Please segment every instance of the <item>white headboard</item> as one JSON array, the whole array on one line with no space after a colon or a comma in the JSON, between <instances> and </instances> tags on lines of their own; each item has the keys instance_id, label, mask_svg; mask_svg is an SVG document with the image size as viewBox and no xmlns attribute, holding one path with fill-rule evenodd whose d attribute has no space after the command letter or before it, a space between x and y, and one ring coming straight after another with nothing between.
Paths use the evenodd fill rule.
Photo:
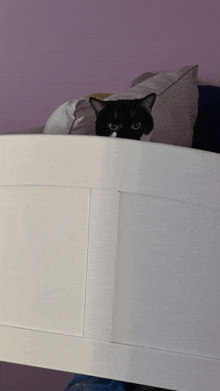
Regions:
<instances>
[{"instance_id":1,"label":"white headboard","mask_svg":"<svg viewBox=\"0 0 220 391\"><path fill-rule=\"evenodd\" d=\"M0 203L1 207L0 226L1 294L0 359L6 361L173 389L192 391L219 391L220 377L219 283L220 271L219 255L220 251L219 231L220 215L220 155L187 148L128 140L118 140L102 137L80 136L71 137L38 135L2 136L0 146L1 165L0 180Z\"/></svg>"}]
</instances>

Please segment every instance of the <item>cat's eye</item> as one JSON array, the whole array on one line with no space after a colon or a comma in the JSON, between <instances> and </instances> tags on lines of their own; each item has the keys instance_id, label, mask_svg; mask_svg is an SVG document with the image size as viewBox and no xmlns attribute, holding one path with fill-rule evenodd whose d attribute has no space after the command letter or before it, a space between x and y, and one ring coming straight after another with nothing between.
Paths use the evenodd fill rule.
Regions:
<instances>
[{"instance_id":1,"label":"cat's eye","mask_svg":"<svg viewBox=\"0 0 220 391\"><path fill-rule=\"evenodd\" d=\"M108 126L110 130L115 131L117 130L119 126L118 125L118 124L113 123L109 123Z\"/></svg>"},{"instance_id":2,"label":"cat's eye","mask_svg":"<svg viewBox=\"0 0 220 391\"><path fill-rule=\"evenodd\" d=\"M132 124L131 127L132 129L137 130L141 127L141 122L136 122Z\"/></svg>"}]
</instances>

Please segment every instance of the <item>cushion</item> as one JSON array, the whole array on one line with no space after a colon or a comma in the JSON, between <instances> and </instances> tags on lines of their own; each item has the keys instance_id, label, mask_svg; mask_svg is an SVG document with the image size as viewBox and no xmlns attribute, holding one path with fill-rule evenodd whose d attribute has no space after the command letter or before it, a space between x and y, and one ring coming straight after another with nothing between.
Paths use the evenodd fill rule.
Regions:
<instances>
[{"instance_id":1,"label":"cushion","mask_svg":"<svg viewBox=\"0 0 220 391\"><path fill-rule=\"evenodd\" d=\"M45 134L64 134L87 135L96 135L95 130L95 126L96 116L94 111L90 105L89 100L89 96L94 97L102 100L112 94L108 93L96 93L86 96L85 98L72 100L64 103L55 110L50 117L47 122L43 132Z\"/></svg>"},{"instance_id":2,"label":"cushion","mask_svg":"<svg viewBox=\"0 0 220 391\"><path fill-rule=\"evenodd\" d=\"M158 73L147 72L145 73L144 73L137 77L132 81L131 87L135 87L138 83L139 84L144 81L158 74Z\"/></svg>"},{"instance_id":3,"label":"cushion","mask_svg":"<svg viewBox=\"0 0 220 391\"><path fill-rule=\"evenodd\" d=\"M76 126L78 122L79 122L75 115L76 107L78 105L76 104L85 99L77 99L69 101L68 101L63 104L56 109L52 114L48 120L45 126L43 133L46 134L69 134L73 123L75 123Z\"/></svg>"},{"instance_id":4,"label":"cushion","mask_svg":"<svg viewBox=\"0 0 220 391\"><path fill-rule=\"evenodd\" d=\"M105 100L141 98L148 94L154 92L158 95L152 110L152 114L154 121L154 128L150 136L150 141L188 147L192 147L193 129L198 112L198 92L197 81L198 65L193 66L186 66L174 72L168 73L159 73L153 76L147 73L147 79L140 83L136 84L127 91L110 96ZM143 135L141 141L147 141L148 136Z\"/></svg>"},{"instance_id":5,"label":"cushion","mask_svg":"<svg viewBox=\"0 0 220 391\"><path fill-rule=\"evenodd\" d=\"M193 129L196 119L198 111L198 94L197 81L198 65L193 66L186 66L174 72L166 73L160 73L152 76L152 73L148 73L148 77L142 82L130 88L126 91L111 95L103 100L132 99L136 99L141 98L153 92L157 94L156 102L153 107L152 113L154 120L154 129L150 136L150 141L190 147L192 146ZM44 133L49 134L74 134L95 135L95 127L96 115L89 102L89 97L67 102L58 108L52 115L45 126ZM149 141L149 136L143 135L140 141Z\"/></svg>"},{"instance_id":6,"label":"cushion","mask_svg":"<svg viewBox=\"0 0 220 391\"><path fill-rule=\"evenodd\" d=\"M89 95L85 97L85 99L89 99L91 97L98 98L96 99L103 100L108 97L112 95L111 93L95 93L90 95Z\"/></svg>"},{"instance_id":7,"label":"cushion","mask_svg":"<svg viewBox=\"0 0 220 391\"><path fill-rule=\"evenodd\" d=\"M132 82L131 87L133 87L142 82L148 79L149 78L154 76L158 74L158 71L157 73L153 72L148 72L144 73L135 78ZM202 78L198 78L197 81L197 85L206 85L211 86L209 85L215 86L217 86L211 82L209 81L211 80L206 80Z\"/></svg>"},{"instance_id":8,"label":"cushion","mask_svg":"<svg viewBox=\"0 0 220 391\"><path fill-rule=\"evenodd\" d=\"M198 110L198 114L194 128L194 132L192 148L200 149L205 150L212 152L220 153L220 87L207 85L198 85L199 93ZM35 128L22 130L23 131L12 132L18 134L24 134L43 133L44 126ZM92 94L87 97L93 96L99 98L97 99L102 99L111 94ZM153 76L149 72L148 75ZM135 80L133 83L135 84Z\"/></svg>"},{"instance_id":9,"label":"cushion","mask_svg":"<svg viewBox=\"0 0 220 391\"><path fill-rule=\"evenodd\" d=\"M192 148L198 149L205 150L212 152L220 153L220 87L212 85L209 80L205 81L204 79L198 79L199 100L198 103L198 115L194 127L193 139ZM147 72L140 75L133 80L131 86L132 87L146 80L150 77L154 76L158 73Z\"/></svg>"}]
</instances>

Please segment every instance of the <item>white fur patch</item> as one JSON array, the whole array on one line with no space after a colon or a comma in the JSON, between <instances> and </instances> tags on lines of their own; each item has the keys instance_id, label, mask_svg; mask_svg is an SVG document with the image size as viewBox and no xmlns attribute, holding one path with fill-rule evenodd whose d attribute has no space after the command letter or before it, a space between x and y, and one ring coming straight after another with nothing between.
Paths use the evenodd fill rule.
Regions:
<instances>
[{"instance_id":1,"label":"white fur patch","mask_svg":"<svg viewBox=\"0 0 220 391\"><path fill-rule=\"evenodd\" d=\"M117 133L115 132L113 132L110 137L117 137Z\"/></svg>"}]
</instances>

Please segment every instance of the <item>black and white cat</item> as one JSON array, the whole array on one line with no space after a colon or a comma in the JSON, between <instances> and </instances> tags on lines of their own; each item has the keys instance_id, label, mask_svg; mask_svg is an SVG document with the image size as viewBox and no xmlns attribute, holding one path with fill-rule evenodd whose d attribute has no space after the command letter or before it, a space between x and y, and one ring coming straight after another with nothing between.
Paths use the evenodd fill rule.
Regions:
<instances>
[{"instance_id":1,"label":"black and white cat","mask_svg":"<svg viewBox=\"0 0 220 391\"><path fill-rule=\"evenodd\" d=\"M152 93L141 99L125 100L105 101L90 97L89 101L95 112L97 117L96 124L96 134L100 136L116 137L139 140L143 134L149 135L153 129L154 125L151 113L156 97L156 93Z\"/></svg>"}]
</instances>

